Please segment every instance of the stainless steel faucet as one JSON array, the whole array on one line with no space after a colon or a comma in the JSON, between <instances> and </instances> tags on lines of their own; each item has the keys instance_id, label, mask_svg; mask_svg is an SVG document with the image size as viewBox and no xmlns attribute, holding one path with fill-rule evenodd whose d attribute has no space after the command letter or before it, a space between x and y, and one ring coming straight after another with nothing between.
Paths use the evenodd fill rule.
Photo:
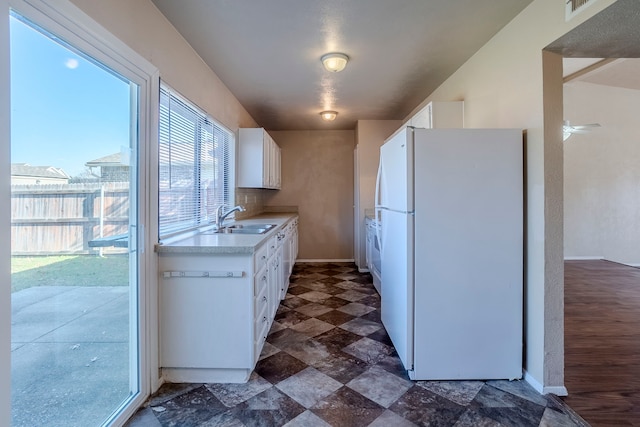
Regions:
<instances>
[{"instance_id":1,"label":"stainless steel faucet","mask_svg":"<svg viewBox=\"0 0 640 427\"><path fill-rule=\"evenodd\" d=\"M244 212L245 210L244 206L238 205L236 206L231 209L225 213L223 215L222 210L225 205L220 205L216 210L216 229L219 230L222 228L223 221L232 213L237 211L238 212Z\"/></svg>"}]
</instances>

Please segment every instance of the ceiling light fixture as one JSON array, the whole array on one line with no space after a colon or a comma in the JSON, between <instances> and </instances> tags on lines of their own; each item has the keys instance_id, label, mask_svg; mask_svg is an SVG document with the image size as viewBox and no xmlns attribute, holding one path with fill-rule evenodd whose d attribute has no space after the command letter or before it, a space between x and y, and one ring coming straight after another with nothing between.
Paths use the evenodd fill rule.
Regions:
<instances>
[{"instance_id":1,"label":"ceiling light fixture","mask_svg":"<svg viewBox=\"0 0 640 427\"><path fill-rule=\"evenodd\" d=\"M335 111L328 111L328 110L320 113L321 116L323 120L328 121L332 121L336 119L338 113Z\"/></svg>"},{"instance_id":2,"label":"ceiling light fixture","mask_svg":"<svg viewBox=\"0 0 640 427\"><path fill-rule=\"evenodd\" d=\"M346 67L349 57L342 53L329 53L322 56L321 60L326 70L332 72L337 72L341 71Z\"/></svg>"}]
</instances>

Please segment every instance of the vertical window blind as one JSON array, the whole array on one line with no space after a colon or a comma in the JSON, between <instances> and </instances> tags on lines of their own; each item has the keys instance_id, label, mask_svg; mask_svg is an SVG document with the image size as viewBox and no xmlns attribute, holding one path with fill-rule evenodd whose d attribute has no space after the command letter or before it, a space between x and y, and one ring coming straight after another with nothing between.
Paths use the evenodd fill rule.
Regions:
<instances>
[{"instance_id":1,"label":"vertical window blind","mask_svg":"<svg viewBox=\"0 0 640 427\"><path fill-rule=\"evenodd\" d=\"M160 93L159 146L159 234L161 239L169 235L201 226L215 220L215 210L221 205L231 205L233 196L232 181L232 149L234 145L233 134L216 123L202 111L162 84Z\"/></svg>"}]
</instances>

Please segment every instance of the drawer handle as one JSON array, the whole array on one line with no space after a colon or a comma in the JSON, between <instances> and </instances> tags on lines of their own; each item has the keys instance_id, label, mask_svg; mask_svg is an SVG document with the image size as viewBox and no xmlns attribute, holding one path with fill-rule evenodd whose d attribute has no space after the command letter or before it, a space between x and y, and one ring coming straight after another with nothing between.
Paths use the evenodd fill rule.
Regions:
<instances>
[{"instance_id":1,"label":"drawer handle","mask_svg":"<svg viewBox=\"0 0 640 427\"><path fill-rule=\"evenodd\" d=\"M263 316L263 323L266 323L267 321L267 317L265 316Z\"/></svg>"},{"instance_id":2,"label":"drawer handle","mask_svg":"<svg viewBox=\"0 0 640 427\"><path fill-rule=\"evenodd\" d=\"M266 302L267 301L267 297L265 296L263 296L263 301Z\"/></svg>"}]
</instances>

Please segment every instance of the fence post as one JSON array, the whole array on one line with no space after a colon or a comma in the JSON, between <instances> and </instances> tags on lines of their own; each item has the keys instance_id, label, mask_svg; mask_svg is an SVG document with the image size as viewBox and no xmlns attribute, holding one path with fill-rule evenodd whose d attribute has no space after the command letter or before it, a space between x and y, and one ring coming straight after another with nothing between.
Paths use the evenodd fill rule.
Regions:
<instances>
[{"instance_id":1,"label":"fence post","mask_svg":"<svg viewBox=\"0 0 640 427\"><path fill-rule=\"evenodd\" d=\"M105 191L104 184L101 184L100 199L100 212L99 233L99 237L102 238L104 237L104 203ZM99 247L99 256L103 258L103 247Z\"/></svg>"}]
</instances>

